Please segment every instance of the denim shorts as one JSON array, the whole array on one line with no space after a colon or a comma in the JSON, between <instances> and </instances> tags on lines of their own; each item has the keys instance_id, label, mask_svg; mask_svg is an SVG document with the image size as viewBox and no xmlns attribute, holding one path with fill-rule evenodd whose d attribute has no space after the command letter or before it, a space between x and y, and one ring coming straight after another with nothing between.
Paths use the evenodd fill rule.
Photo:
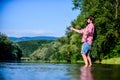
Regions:
<instances>
[{"instance_id":1,"label":"denim shorts","mask_svg":"<svg viewBox=\"0 0 120 80\"><path fill-rule=\"evenodd\" d=\"M81 53L83 54L87 54L86 55L90 53L91 47L91 46L88 42L84 42L82 45Z\"/></svg>"}]
</instances>

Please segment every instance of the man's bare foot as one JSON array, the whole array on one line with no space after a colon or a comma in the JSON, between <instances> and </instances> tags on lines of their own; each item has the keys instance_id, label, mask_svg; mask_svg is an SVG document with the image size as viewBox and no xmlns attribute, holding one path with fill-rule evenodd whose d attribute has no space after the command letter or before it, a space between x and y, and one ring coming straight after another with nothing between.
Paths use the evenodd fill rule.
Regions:
<instances>
[{"instance_id":1,"label":"man's bare foot","mask_svg":"<svg viewBox=\"0 0 120 80\"><path fill-rule=\"evenodd\" d=\"M84 67L88 67L88 65L84 65Z\"/></svg>"},{"instance_id":2,"label":"man's bare foot","mask_svg":"<svg viewBox=\"0 0 120 80\"><path fill-rule=\"evenodd\" d=\"M88 67L91 67L93 65L91 64L90 63Z\"/></svg>"}]
</instances>

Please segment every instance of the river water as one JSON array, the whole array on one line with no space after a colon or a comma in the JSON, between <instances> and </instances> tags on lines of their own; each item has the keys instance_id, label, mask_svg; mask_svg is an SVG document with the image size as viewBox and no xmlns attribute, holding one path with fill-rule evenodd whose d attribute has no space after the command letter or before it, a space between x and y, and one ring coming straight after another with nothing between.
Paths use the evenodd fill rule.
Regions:
<instances>
[{"instance_id":1,"label":"river water","mask_svg":"<svg viewBox=\"0 0 120 80\"><path fill-rule=\"evenodd\" d=\"M83 64L62 64L46 63L0 63L0 80L120 80L120 65L110 65L96 64L92 64L94 65L90 68L85 68L84 69Z\"/></svg>"}]
</instances>

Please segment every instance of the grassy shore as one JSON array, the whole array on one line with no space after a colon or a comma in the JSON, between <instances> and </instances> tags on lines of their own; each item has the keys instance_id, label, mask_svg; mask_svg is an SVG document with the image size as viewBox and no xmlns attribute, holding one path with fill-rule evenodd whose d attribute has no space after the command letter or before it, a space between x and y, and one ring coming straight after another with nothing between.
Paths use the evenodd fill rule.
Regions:
<instances>
[{"instance_id":1,"label":"grassy shore","mask_svg":"<svg viewBox=\"0 0 120 80\"><path fill-rule=\"evenodd\" d=\"M96 63L109 64L120 64L120 57L117 57L117 58L103 59L101 62L97 61L93 62ZM63 60L58 61L54 60L49 61L37 60L31 60L27 58L21 60L24 62L40 62L45 63L43 62L54 63L67 63L67 61ZM79 60L77 62L75 61L70 62L72 63L84 63L84 61L83 60Z\"/></svg>"},{"instance_id":2,"label":"grassy shore","mask_svg":"<svg viewBox=\"0 0 120 80\"><path fill-rule=\"evenodd\" d=\"M120 57L116 58L106 59L102 60L102 62L100 63L105 64L120 64Z\"/></svg>"}]
</instances>

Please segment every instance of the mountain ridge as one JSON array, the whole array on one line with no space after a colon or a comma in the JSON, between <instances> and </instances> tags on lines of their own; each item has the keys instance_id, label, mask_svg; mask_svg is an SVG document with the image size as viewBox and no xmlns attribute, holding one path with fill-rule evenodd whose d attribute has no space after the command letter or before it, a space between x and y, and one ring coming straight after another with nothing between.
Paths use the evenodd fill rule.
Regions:
<instances>
[{"instance_id":1,"label":"mountain ridge","mask_svg":"<svg viewBox=\"0 0 120 80\"><path fill-rule=\"evenodd\" d=\"M59 37L49 36L41 36L29 37L25 36L27 37L18 37L20 38L16 37L9 37L7 38L14 42L24 41L35 40L55 40Z\"/></svg>"}]
</instances>

